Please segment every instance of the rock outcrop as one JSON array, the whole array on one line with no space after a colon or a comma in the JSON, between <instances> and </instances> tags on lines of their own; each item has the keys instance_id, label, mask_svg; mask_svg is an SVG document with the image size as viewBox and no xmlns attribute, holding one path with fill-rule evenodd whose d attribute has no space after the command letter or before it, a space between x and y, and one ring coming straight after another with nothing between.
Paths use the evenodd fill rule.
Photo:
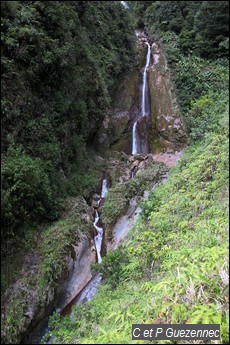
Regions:
<instances>
[{"instance_id":1,"label":"rock outcrop","mask_svg":"<svg viewBox=\"0 0 230 345\"><path fill-rule=\"evenodd\" d=\"M101 152L122 151L130 155L132 148L132 128L133 124L140 114L140 101L141 93L140 86L142 78L142 69L145 63L146 53L146 47L144 43L145 36L142 36L137 30L136 34L137 38L136 45L136 52L134 65L130 73L123 78L114 88L112 99L112 106L105 116L104 120L96 138L95 143Z\"/></svg>"},{"instance_id":2,"label":"rock outcrop","mask_svg":"<svg viewBox=\"0 0 230 345\"><path fill-rule=\"evenodd\" d=\"M160 152L165 151L170 148L174 151L182 148L186 144L188 140L186 128L179 106L171 78L170 72L164 52L159 43L153 43L151 47L152 63L149 69L149 83L151 107L152 129L151 152L157 153Z\"/></svg>"},{"instance_id":3,"label":"rock outcrop","mask_svg":"<svg viewBox=\"0 0 230 345\"><path fill-rule=\"evenodd\" d=\"M139 31L137 35L137 55L135 68L119 85L114 92L113 103L113 110L108 111L96 138L95 143L100 152L111 154L107 166L110 178L109 184L118 186L111 193L114 197L114 206L111 202L111 215L102 210L102 223L107 215L106 234L106 243L112 236L112 228L122 215L126 216L125 220L127 224L129 218L136 208L138 200L143 196L144 188L151 188L160 180L164 179L168 168L161 161L171 167L180 155L170 156L176 151L180 150L187 142L186 127L184 123L173 87L169 70L164 52L158 43L153 43L151 47L151 58L148 78L151 108L151 115L139 118L140 106L142 71L145 61L147 47L145 43L147 39L144 33ZM96 256L94 246L91 241L94 236L92 223L94 218L94 209L99 206L100 195L94 194L90 208L84 198L67 198L66 214L62 217L65 224L61 222L56 224L56 229L63 226L63 235L66 231L71 239L63 250L61 273L57 275L55 279L44 279L44 285L42 289L43 270L56 270L61 268L50 260L48 267L43 267L42 260L42 251L38 248L33 253L29 254L22 268L22 278L9 288L4 300L8 303L3 303L2 316L3 324L2 337L11 343L20 343L22 337L30 331L48 313L58 305L58 299L64 290L65 296L60 303L64 305L81 289L91 276L89 264L95 262ZM132 141L132 125L139 117L138 132L142 154L127 156L131 153ZM154 155L160 152L164 155ZM60 241L62 241L62 236L60 232ZM56 235L54 230L52 236ZM102 159L99 155L98 160ZM116 213L112 214L115 209ZM116 243L120 242L116 239Z\"/></svg>"},{"instance_id":4,"label":"rock outcrop","mask_svg":"<svg viewBox=\"0 0 230 345\"><path fill-rule=\"evenodd\" d=\"M79 279L74 283L79 286L79 290L84 282L80 280L80 274L83 269L82 265L87 254L87 263L91 254L91 247L90 230L92 227L92 217L89 211L89 207L83 197L69 198L66 201L66 211L61 221L51 226L48 234L41 234L36 248L29 253L25 258L21 273L21 277L13 284L8 288L2 300L2 339L8 343L12 343L19 344L23 339L23 343L31 343L30 332L35 328L39 331L38 325L45 316L49 315L52 310L58 306L58 301L63 292L66 291L66 285L69 278L73 273L74 269L78 271ZM56 240L61 243L57 250L58 256L49 251L49 243ZM95 254L91 259L95 259Z\"/></svg>"},{"instance_id":5,"label":"rock outcrop","mask_svg":"<svg viewBox=\"0 0 230 345\"><path fill-rule=\"evenodd\" d=\"M154 42L151 46L151 53L150 66L148 69L148 79L151 116L141 117L141 90L143 74L143 69L145 64L147 49L146 41L149 40L143 31L136 31L136 56L135 65L132 71L114 88L112 110L108 111L105 117L97 136L96 144L102 152L121 151L130 154L132 150L132 130L134 122L139 118L138 123L138 135L140 142L140 151L144 153L150 152L155 153L164 152L168 149L175 151L179 150L187 144L188 140L186 126L181 113L172 80L170 72L164 52L159 43Z\"/></svg>"}]
</instances>

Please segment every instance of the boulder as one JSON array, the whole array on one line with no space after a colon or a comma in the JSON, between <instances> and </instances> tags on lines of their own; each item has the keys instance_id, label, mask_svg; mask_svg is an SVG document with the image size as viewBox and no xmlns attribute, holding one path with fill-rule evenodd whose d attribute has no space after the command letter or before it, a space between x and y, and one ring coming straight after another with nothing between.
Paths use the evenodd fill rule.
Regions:
<instances>
[{"instance_id":1,"label":"boulder","mask_svg":"<svg viewBox=\"0 0 230 345\"><path fill-rule=\"evenodd\" d=\"M138 167L138 169L142 169L146 166L147 162L145 161L141 161Z\"/></svg>"}]
</instances>

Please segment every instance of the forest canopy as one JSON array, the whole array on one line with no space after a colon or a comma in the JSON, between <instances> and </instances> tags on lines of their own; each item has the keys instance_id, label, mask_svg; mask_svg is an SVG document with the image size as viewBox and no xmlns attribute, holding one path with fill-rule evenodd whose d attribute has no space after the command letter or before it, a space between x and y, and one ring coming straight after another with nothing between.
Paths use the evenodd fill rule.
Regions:
<instances>
[{"instance_id":1,"label":"forest canopy","mask_svg":"<svg viewBox=\"0 0 230 345\"><path fill-rule=\"evenodd\" d=\"M58 198L65 194L65 186L60 184L60 171L69 177L73 166L79 170L84 164L87 146L93 145L93 139L103 120L105 112L110 103L112 89L122 75L132 67L134 48L134 26L129 13L119 1L4 1L1 3L2 29L2 76L2 160L3 164L2 175L2 218L5 231L12 233L15 227L21 226L30 219L55 219L58 215ZM40 192L35 192L39 185L43 186ZM77 184L74 189L80 188Z\"/></svg>"},{"instance_id":2,"label":"forest canopy","mask_svg":"<svg viewBox=\"0 0 230 345\"><path fill-rule=\"evenodd\" d=\"M179 44L182 51L187 54L194 53L199 56L211 58L224 57L228 57L229 41L229 1L132 1L128 3L136 15L137 19L137 24L141 27L147 27L153 33L158 34L161 32L168 32L175 33L179 38Z\"/></svg>"}]
</instances>

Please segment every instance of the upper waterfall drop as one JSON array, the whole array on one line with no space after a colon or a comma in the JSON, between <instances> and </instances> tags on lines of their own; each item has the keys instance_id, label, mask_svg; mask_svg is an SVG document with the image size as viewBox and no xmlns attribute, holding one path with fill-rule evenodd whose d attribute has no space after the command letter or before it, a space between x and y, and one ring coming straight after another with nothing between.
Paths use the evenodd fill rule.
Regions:
<instances>
[{"instance_id":1,"label":"upper waterfall drop","mask_svg":"<svg viewBox=\"0 0 230 345\"><path fill-rule=\"evenodd\" d=\"M121 4L126 8L124 9L129 9L129 4L128 6L127 2L123 1L121 1Z\"/></svg>"},{"instance_id":2,"label":"upper waterfall drop","mask_svg":"<svg viewBox=\"0 0 230 345\"><path fill-rule=\"evenodd\" d=\"M142 116L144 116L148 115L149 109L147 109L147 105L146 103L148 95L147 78L147 71L150 63L150 59L151 51L150 45L148 42L144 42L147 44L148 48L147 56L146 59L146 63L143 74L143 78L142 93Z\"/></svg>"},{"instance_id":3,"label":"upper waterfall drop","mask_svg":"<svg viewBox=\"0 0 230 345\"><path fill-rule=\"evenodd\" d=\"M150 122L142 118L150 115L150 100L148 80L148 69L150 64L151 52L151 47L149 42L145 41L145 43L148 47L145 66L143 72L143 77L141 93L141 102L140 106L141 110L139 116L133 124L132 131L132 154L147 153L149 152L148 133L147 135L146 125L148 122L148 127ZM144 129L142 128L144 123Z\"/></svg>"}]
</instances>

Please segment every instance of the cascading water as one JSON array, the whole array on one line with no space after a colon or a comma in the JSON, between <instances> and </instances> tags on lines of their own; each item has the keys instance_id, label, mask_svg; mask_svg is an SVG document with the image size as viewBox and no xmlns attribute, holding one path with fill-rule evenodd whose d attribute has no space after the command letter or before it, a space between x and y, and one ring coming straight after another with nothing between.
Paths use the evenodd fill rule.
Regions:
<instances>
[{"instance_id":1,"label":"cascading water","mask_svg":"<svg viewBox=\"0 0 230 345\"><path fill-rule=\"evenodd\" d=\"M132 143L132 154L137 154L137 145L138 147L137 142L138 138L137 137L137 121L136 121L133 126L132 135L133 136Z\"/></svg>"},{"instance_id":2,"label":"cascading water","mask_svg":"<svg viewBox=\"0 0 230 345\"><path fill-rule=\"evenodd\" d=\"M100 252L101 252L102 241L103 237L103 228L97 226L97 224L99 220L99 216L97 211L95 211L95 219L93 224L95 229L96 229L97 233L97 234L94 238L95 245L97 253L97 259L99 264L100 264L102 260Z\"/></svg>"},{"instance_id":3,"label":"cascading water","mask_svg":"<svg viewBox=\"0 0 230 345\"><path fill-rule=\"evenodd\" d=\"M76 305L90 301L97 292L97 289L100 284L102 279L102 275L99 273L94 276L94 277L84 289L80 295L78 301L77 299Z\"/></svg>"},{"instance_id":4,"label":"cascading water","mask_svg":"<svg viewBox=\"0 0 230 345\"><path fill-rule=\"evenodd\" d=\"M103 228L99 227L97 224L100 218L97 210L95 210L95 218L93 224L97 232L97 234L94 238L95 245L97 253L97 259L99 264L100 264L102 260L101 255L101 251L103 236ZM103 197L104 199L106 195L108 190L107 185L107 180L105 179L103 179L102 183L101 198L98 202L98 207L100 204L100 202Z\"/></svg>"},{"instance_id":5,"label":"cascading water","mask_svg":"<svg viewBox=\"0 0 230 345\"><path fill-rule=\"evenodd\" d=\"M105 179L103 179L102 184L101 198L104 198L106 195L108 190L107 185L107 180Z\"/></svg>"},{"instance_id":6,"label":"cascading water","mask_svg":"<svg viewBox=\"0 0 230 345\"><path fill-rule=\"evenodd\" d=\"M129 9L129 7L127 3L128 2L122 1L121 0L122 5L126 8L124 9Z\"/></svg>"},{"instance_id":7,"label":"cascading water","mask_svg":"<svg viewBox=\"0 0 230 345\"><path fill-rule=\"evenodd\" d=\"M146 62L143 74L142 92L141 107L141 117L149 115L150 109L149 95L148 84L148 76L147 71L150 63L150 59L151 51L150 45L148 42L144 42L147 44L148 48L146 59ZM132 154L135 154L140 153L141 149L139 143L138 133L137 128L139 119L138 119L134 122L132 132Z\"/></svg>"},{"instance_id":8,"label":"cascading water","mask_svg":"<svg viewBox=\"0 0 230 345\"><path fill-rule=\"evenodd\" d=\"M62 310L56 310L63 316L71 314L71 309L73 305L78 305L86 302L91 300L96 293L97 289L101 282L102 278L101 272L96 274L90 280L78 295L73 298ZM97 209L95 209L95 217L93 225L97 232L97 234L94 238L95 245L97 253L97 262L100 264L102 260L101 254L101 250L103 238L103 228L99 227L97 224L99 220L99 215ZM48 337L49 332L51 331L47 323L33 343L39 344L41 340L46 333ZM103 179L102 184L101 193L101 197L98 203L98 208L100 205L100 201L105 198L108 191L107 183L107 179ZM52 344L52 337L50 337L48 341L45 342L48 344Z\"/></svg>"},{"instance_id":9,"label":"cascading water","mask_svg":"<svg viewBox=\"0 0 230 345\"><path fill-rule=\"evenodd\" d=\"M149 109L147 109L147 98L148 94L147 81L147 70L149 66L150 60L150 56L151 52L150 45L147 41L146 43L148 47L148 51L147 54L146 63L143 74L143 78L142 93L142 116L144 116L148 115Z\"/></svg>"}]
</instances>

